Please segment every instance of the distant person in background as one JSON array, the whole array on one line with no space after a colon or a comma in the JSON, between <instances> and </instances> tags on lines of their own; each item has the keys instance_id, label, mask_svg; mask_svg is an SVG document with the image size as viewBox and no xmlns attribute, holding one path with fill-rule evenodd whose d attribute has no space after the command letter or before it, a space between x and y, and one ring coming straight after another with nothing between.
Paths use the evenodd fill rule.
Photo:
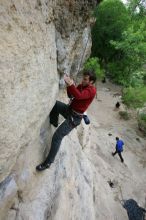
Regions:
<instances>
[{"instance_id":1,"label":"distant person in background","mask_svg":"<svg viewBox=\"0 0 146 220\"><path fill-rule=\"evenodd\" d=\"M105 76L102 80L102 83L106 83L106 79Z\"/></svg>"},{"instance_id":2,"label":"distant person in background","mask_svg":"<svg viewBox=\"0 0 146 220\"><path fill-rule=\"evenodd\" d=\"M120 103L118 101L115 105L115 106L118 110L120 107Z\"/></svg>"},{"instance_id":3,"label":"distant person in background","mask_svg":"<svg viewBox=\"0 0 146 220\"><path fill-rule=\"evenodd\" d=\"M123 141L118 138L120 137L116 137L116 151L113 153L112 154L114 157L117 153L118 154L120 158L122 163L124 162L124 160L121 153L123 152L123 148L124 142Z\"/></svg>"}]
</instances>

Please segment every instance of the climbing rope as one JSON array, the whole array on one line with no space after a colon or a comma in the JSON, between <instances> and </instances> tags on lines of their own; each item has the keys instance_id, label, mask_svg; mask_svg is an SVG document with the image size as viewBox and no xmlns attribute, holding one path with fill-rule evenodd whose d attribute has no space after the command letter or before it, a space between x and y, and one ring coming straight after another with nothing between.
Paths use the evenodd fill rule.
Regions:
<instances>
[{"instance_id":1,"label":"climbing rope","mask_svg":"<svg viewBox=\"0 0 146 220\"><path fill-rule=\"evenodd\" d=\"M85 46L85 47L82 54L81 59L79 63L79 64L76 76L75 81L75 85L77 82L77 77L80 71L82 63L83 63L83 59L85 54L88 43L90 35L89 33Z\"/></svg>"},{"instance_id":2,"label":"climbing rope","mask_svg":"<svg viewBox=\"0 0 146 220\"><path fill-rule=\"evenodd\" d=\"M77 76L80 71L81 66L83 61L84 55L85 54L88 43L90 35L88 35L87 41L85 45L85 47L83 51L83 53L81 57L81 58L78 69L77 74Z\"/></svg>"}]
</instances>

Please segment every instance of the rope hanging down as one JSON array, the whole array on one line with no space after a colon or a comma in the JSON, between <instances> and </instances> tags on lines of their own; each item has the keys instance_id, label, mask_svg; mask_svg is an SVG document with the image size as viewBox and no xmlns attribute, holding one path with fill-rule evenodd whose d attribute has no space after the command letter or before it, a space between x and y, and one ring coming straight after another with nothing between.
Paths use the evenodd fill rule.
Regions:
<instances>
[{"instance_id":1,"label":"rope hanging down","mask_svg":"<svg viewBox=\"0 0 146 220\"><path fill-rule=\"evenodd\" d=\"M81 66L83 61L84 56L88 43L90 35L88 35L87 42L86 42L84 50L80 61L77 73L77 76L80 71Z\"/></svg>"}]
</instances>

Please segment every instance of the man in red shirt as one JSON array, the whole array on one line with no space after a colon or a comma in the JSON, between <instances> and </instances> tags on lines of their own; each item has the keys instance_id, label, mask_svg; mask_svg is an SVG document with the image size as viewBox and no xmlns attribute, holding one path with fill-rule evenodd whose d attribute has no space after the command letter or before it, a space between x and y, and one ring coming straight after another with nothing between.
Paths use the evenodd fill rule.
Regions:
<instances>
[{"instance_id":1,"label":"man in red shirt","mask_svg":"<svg viewBox=\"0 0 146 220\"><path fill-rule=\"evenodd\" d=\"M92 71L84 71L83 76L82 83L76 87L73 81L70 77L66 75L64 76L64 80L67 86L67 90L68 96L69 96L73 97L71 103L68 105L57 100L50 114L50 123L56 127L58 128L56 130L52 138L51 148L49 153L45 161L36 167L37 172L38 171L42 171L50 167L51 163L53 163L62 141L63 137L67 135L76 127L80 124L83 117L83 113L85 112L93 100L96 94L96 88L92 85L94 84L96 80L96 76L94 72ZM58 126L58 122L59 114L61 114L65 119L65 120L59 127Z\"/></svg>"}]
</instances>

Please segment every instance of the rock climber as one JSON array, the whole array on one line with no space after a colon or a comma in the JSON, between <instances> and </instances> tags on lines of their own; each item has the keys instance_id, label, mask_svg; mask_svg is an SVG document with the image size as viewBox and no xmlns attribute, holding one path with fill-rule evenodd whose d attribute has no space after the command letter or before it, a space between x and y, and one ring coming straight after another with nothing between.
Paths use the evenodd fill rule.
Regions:
<instances>
[{"instance_id":1,"label":"rock climber","mask_svg":"<svg viewBox=\"0 0 146 220\"><path fill-rule=\"evenodd\" d=\"M36 169L38 171L42 171L50 167L50 166L53 162L61 144L63 137L67 135L75 128L80 124L83 117L84 113L87 109L93 100L96 94L96 89L93 84L94 84L96 80L96 76L94 72L90 70L89 71L85 71L83 72L83 76L82 83L77 86L78 87L75 86L73 81L69 76L65 74L64 79L65 82L67 86L67 93L72 96L73 96L73 98L69 105L68 105L57 100L53 108L50 113L50 123L57 128L52 138L51 147L50 151L47 157L44 162L37 166ZM63 123L58 127L58 121L59 115L60 113L65 119Z\"/></svg>"}]
</instances>

